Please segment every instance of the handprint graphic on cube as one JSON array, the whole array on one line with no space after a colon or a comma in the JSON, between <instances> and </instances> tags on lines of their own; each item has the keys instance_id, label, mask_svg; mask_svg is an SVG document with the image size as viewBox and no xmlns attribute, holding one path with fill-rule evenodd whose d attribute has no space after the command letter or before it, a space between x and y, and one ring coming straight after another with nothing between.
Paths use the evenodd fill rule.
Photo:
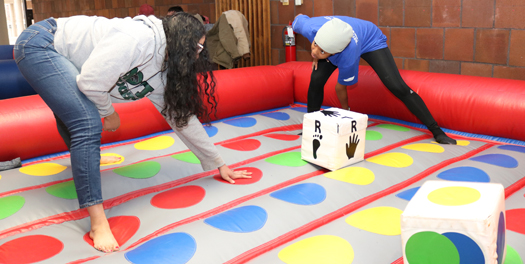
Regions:
<instances>
[{"instance_id":1,"label":"handprint graphic on cube","mask_svg":"<svg viewBox=\"0 0 525 264\"><path fill-rule=\"evenodd\" d=\"M359 144L360 139L359 139L357 134L354 134L349 136L350 143L347 143L346 146L346 152L348 159L349 159L353 158L358 144Z\"/></svg>"}]
</instances>

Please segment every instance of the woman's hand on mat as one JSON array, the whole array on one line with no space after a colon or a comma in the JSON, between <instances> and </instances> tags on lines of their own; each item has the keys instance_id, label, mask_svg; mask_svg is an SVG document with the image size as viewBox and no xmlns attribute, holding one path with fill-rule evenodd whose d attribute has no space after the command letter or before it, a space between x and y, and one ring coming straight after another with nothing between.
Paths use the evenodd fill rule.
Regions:
<instances>
[{"instance_id":1,"label":"woman's hand on mat","mask_svg":"<svg viewBox=\"0 0 525 264\"><path fill-rule=\"evenodd\" d=\"M115 131L119 128L120 124L120 119L118 113L115 111L110 115L104 118L103 130L106 131L114 132Z\"/></svg>"},{"instance_id":2,"label":"woman's hand on mat","mask_svg":"<svg viewBox=\"0 0 525 264\"><path fill-rule=\"evenodd\" d=\"M319 59L313 59L312 68L312 70L317 70L318 60Z\"/></svg>"},{"instance_id":3,"label":"woman's hand on mat","mask_svg":"<svg viewBox=\"0 0 525 264\"><path fill-rule=\"evenodd\" d=\"M250 176L252 173L245 170L233 171L226 165L222 165L224 166L219 167L219 171L222 178L232 184L236 183L235 182L234 179L245 178L252 178L252 176Z\"/></svg>"}]
</instances>

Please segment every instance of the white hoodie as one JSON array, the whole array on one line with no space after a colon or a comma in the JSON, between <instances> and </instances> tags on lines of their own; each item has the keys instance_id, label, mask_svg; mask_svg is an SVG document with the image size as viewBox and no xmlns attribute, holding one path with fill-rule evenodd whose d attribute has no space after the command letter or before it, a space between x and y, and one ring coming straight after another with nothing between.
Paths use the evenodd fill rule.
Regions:
<instances>
[{"instance_id":1,"label":"white hoodie","mask_svg":"<svg viewBox=\"0 0 525 264\"><path fill-rule=\"evenodd\" d=\"M80 73L77 77L78 88L95 104L99 111L101 117L107 117L115 111L112 104L141 99L147 96L160 112L164 107L164 102L163 98L166 76L161 70L165 55L166 38L161 20L153 16L140 15L133 18L114 18L79 16L57 19L57 29L54 42L55 50L67 58L76 66ZM194 115L188 122L188 126L181 129L176 128L175 124L167 120L170 125L181 139L199 159L204 170L214 169L225 164L214 146L210 141L208 136L199 120Z\"/></svg>"}]
</instances>

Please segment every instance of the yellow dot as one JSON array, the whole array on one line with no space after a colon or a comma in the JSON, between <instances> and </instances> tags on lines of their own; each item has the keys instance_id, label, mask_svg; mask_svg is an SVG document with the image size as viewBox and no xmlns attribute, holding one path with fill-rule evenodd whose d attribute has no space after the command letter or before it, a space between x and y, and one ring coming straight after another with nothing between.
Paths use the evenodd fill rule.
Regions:
<instances>
[{"instance_id":1,"label":"yellow dot","mask_svg":"<svg viewBox=\"0 0 525 264\"><path fill-rule=\"evenodd\" d=\"M456 206L469 204L474 202L478 200L481 195L479 191L475 189L468 187L456 186L451 187L446 187L435 190L428 194L428 199L432 202L440 205L451 206Z\"/></svg>"},{"instance_id":2,"label":"yellow dot","mask_svg":"<svg viewBox=\"0 0 525 264\"><path fill-rule=\"evenodd\" d=\"M161 136L150 139L137 143L134 145L136 149L141 150L158 150L165 149L173 145L175 141L172 137L168 136Z\"/></svg>"},{"instance_id":3,"label":"yellow dot","mask_svg":"<svg viewBox=\"0 0 525 264\"><path fill-rule=\"evenodd\" d=\"M444 148L442 146L428 143L416 143L418 144L413 144L404 146L401 148L406 149L418 151L425 152L437 153L441 153L444 152Z\"/></svg>"},{"instance_id":4,"label":"yellow dot","mask_svg":"<svg viewBox=\"0 0 525 264\"><path fill-rule=\"evenodd\" d=\"M124 161L125 158L122 156L118 154L114 153L103 153L105 154L101 154L101 156L109 156L120 157L120 160L116 162L111 163L107 163L103 164L101 162L101 166L107 166L111 165L120 164Z\"/></svg>"},{"instance_id":5,"label":"yellow dot","mask_svg":"<svg viewBox=\"0 0 525 264\"><path fill-rule=\"evenodd\" d=\"M470 143L470 141L464 140L457 140L457 145L464 146L468 146Z\"/></svg>"},{"instance_id":6,"label":"yellow dot","mask_svg":"<svg viewBox=\"0 0 525 264\"><path fill-rule=\"evenodd\" d=\"M354 251L349 242L342 238L330 235L321 235L304 239L282 249L278 254L279 259L288 264L349 264L353 262L354 256Z\"/></svg>"},{"instance_id":7,"label":"yellow dot","mask_svg":"<svg viewBox=\"0 0 525 264\"><path fill-rule=\"evenodd\" d=\"M367 209L353 214L346 218L346 223L357 228L377 234L393 236L401 234L400 220L401 218L402 210L392 207L382 206L384 207L376 207Z\"/></svg>"},{"instance_id":8,"label":"yellow dot","mask_svg":"<svg viewBox=\"0 0 525 264\"><path fill-rule=\"evenodd\" d=\"M374 173L370 170L366 168L360 167L349 167L324 174L325 177L353 184L360 185L367 185L373 182L375 178Z\"/></svg>"},{"instance_id":9,"label":"yellow dot","mask_svg":"<svg viewBox=\"0 0 525 264\"><path fill-rule=\"evenodd\" d=\"M398 153L394 152L392 153L388 153L382 154L366 159L367 161L378 164L391 167L403 168L412 165L413 161L413 159L408 155L404 153Z\"/></svg>"},{"instance_id":10,"label":"yellow dot","mask_svg":"<svg viewBox=\"0 0 525 264\"><path fill-rule=\"evenodd\" d=\"M43 163L41 164L36 164L23 167L19 169L20 172L28 175L37 176L48 176L57 174L65 170L68 167L59 164L53 163Z\"/></svg>"}]
</instances>

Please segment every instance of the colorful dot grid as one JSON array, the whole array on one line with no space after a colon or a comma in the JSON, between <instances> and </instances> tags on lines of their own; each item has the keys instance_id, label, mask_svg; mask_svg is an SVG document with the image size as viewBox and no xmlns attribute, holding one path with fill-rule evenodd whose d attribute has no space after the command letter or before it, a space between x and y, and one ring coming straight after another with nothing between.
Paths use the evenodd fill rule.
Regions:
<instances>
[{"instance_id":1,"label":"colorful dot grid","mask_svg":"<svg viewBox=\"0 0 525 264\"><path fill-rule=\"evenodd\" d=\"M6 252L17 247L13 254L0 254L0 263L22 261L17 256L33 256L26 262L47 261L61 263L95 257L91 263L218 263L234 259L242 260L246 251L260 252L248 263L391 263L401 257L398 220L400 214L419 186L427 179L452 181L499 182L508 187L522 178L525 155L522 147L488 146L484 142L469 140L459 146L435 145L431 138L415 141L381 152L384 147L420 136L425 133L395 124L378 124L372 121L367 129L366 153L374 153L360 163L329 173L300 159L300 129L291 131L277 128L300 123L305 107L292 108L219 122L205 129L218 146L218 150L229 164L238 164L235 169L244 169L253 172L253 179L239 180L234 185L224 182L217 174L204 174L191 152L187 152L175 134L167 134L140 149L136 148L137 142L108 149L107 153L116 153L126 158L121 164L102 167L103 186L111 186L103 191L107 201L133 192L144 193L116 205L106 211L113 231L121 244L122 251L106 255L91 248L90 239L85 237L90 225L86 218L54 224L18 234L0 235L0 252ZM23 225L28 219L32 221L55 215L57 211L70 212L79 209L68 181L53 177L70 171L66 162L58 160L51 162L67 168L60 172L41 177L11 171L3 172L0 182L22 175L28 180L48 178L48 186L24 191L0 198L0 224L8 229ZM518 223L525 218L523 203L525 188L506 200L516 206L507 205L507 245L507 264L523 263L525 249L521 246L525 233ZM419 181L382 193L388 188L415 178L422 177ZM380 193L383 195L365 203L363 207L351 206L366 198ZM450 241L466 241L462 236L443 236ZM271 247L264 251L256 251L264 242ZM428 167L440 167L437 171L425 175ZM284 235L298 238L287 241L279 240ZM58 171L56 165L45 165ZM38 250L39 246L45 245L45 250ZM273 128L271 132L256 134ZM29 185L19 184L19 189ZM192 181L183 181L190 176ZM168 142L165 149L162 142ZM10 190L2 189L2 194Z\"/></svg>"},{"instance_id":2,"label":"colorful dot grid","mask_svg":"<svg viewBox=\"0 0 525 264\"><path fill-rule=\"evenodd\" d=\"M306 232L301 236L277 246L272 250L253 259L248 263L271 263L278 259L286 263L297 263L292 260L284 261L280 253L304 241L312 240L318 237L331 235L343 238L351 245L354 252L365 252L369 254L356 254L352 262L344 261L332 263L403 263L399 257L403 254L399 248L394 248L402 243L399 236L400 232L399 216L415 193L426 180L442 180L440 175L449 175L452 181L462 177L461 168L475 166L470 159L465 159L442 169L427 176L422 180L416 182L398 191L393 192L380 198L364 207L351 212L349 216L343 216L310 232ZM525 187L521 189L506 199L507 230L506 235L507 244L506 249L506 258L504 264L523 264L525 259L525 247L523 243L525 231L521 226L525 215L523 204L525 197ZM440 255L434 260L441 260L452 257L466 251L470 255L469 261L460 263L477 263L476 246L471 239L459 234L437 234L427 233L420 236L430 236L443 237L444 244L455 245L448 247L449 251ZM501 171L501 167L493 166L487 168L483 174L489 174L497 178L507 173ZM509 171L514 181L520 180L523 176L516 170ZM470 182L486 182L484 177L477 181L479 173L471 173ZM430 244L419 244L419 251L429 250ZM499 151L500 147L492 147L484 152ZM301 260L303 252L296 252L296 260ZM388 236L384 229L390 230L392 234L398 233L394 236ZM514 153L506 152L501 154L514 156ZM435 262L439 263L455 263L453 262ZM361 222L353 220L361 218ZM377 250L381 250L381 254L377 254ZM318 254L319 258L324 254ZM505 187L511 185L506 183Z\"/></svg>"}]
</instances>

